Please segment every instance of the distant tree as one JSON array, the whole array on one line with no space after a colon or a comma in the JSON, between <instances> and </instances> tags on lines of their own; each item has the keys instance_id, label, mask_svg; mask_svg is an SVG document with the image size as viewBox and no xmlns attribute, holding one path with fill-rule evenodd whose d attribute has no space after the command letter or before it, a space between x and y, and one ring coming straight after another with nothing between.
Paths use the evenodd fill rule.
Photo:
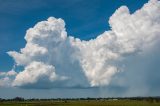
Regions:
<instances>
[{"instance_id":1,"label":"distant tree","mask_svg":"<svg viewBox=\"0 0 160 106\"><path fill-rule=\"evenodd\" d=\"M0 98L0 102L4 101L2 100L4 99Z\"/></svg>"},{"instance_id":2,"label":"distant tree","mask_svg":"<svg viewBox=\"0 0 160 106\"><path fill-rule=\"evenodd\" d=\"M16 97L12 100L15 101L24 101L25 99L21 97Z\"/></svg>"}]
</instances>

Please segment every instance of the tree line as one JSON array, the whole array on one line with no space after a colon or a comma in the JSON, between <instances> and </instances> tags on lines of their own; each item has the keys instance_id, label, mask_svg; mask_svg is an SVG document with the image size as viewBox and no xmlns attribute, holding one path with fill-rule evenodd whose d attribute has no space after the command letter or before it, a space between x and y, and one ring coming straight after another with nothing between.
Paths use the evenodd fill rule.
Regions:
<instances>
[{"instance_id":1,"label":"tree line","mask_svg":"<svg viewBox=\"0 0 160 106\"><path fill-rule=\"evenodd\" d=\"M141 101L156 102L160 102L160 96L156 96L158 97L115 97L101 98L89 98L91 97L85 98L54 98L44 99L36 98L26 99L22 97L17 97L10 99L6 99L0 98L0 102L9 101L22 101L20 102L25 101L64 101L75 100L73 101L77 100L75 101L82 100L89 100L87 101L92 100L102 101L109 100L107 101L116 100L134 100Z\"/></svg>"}]
</instances>

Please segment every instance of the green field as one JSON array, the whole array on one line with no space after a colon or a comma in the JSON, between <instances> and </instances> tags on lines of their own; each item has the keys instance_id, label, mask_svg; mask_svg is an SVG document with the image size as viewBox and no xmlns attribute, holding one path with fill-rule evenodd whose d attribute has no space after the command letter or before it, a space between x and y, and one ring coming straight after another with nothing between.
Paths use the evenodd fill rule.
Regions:
<instances>
[{"instance_id":1,"label":"green field","mask_svg":"<svg viewBox=\"0 0 160 106\"><path fill-rule=\"evenodd\" d=\"M156 102L152 101L154 102L143 101L127 100L123 100L109 101L105 100L107 101L102 101L98 100L100 101L93 100L87 101L88 100L75 101L71 100L73 101L41 101L25 102L0 102L0 106L160 106L160 102Z\"/></svg>"}]
</instances>

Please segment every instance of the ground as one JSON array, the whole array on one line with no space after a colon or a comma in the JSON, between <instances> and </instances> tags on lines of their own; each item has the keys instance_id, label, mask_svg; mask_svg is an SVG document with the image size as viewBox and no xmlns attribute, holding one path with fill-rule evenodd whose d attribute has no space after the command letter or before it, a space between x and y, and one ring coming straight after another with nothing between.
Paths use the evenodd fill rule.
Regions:
<instances>
[{"instance_id":1,"label":"ground","mask_svg":"<svg viewBox=\"0 0 160 106\"><path fill-rule=\"evenodd\" d=\"M11 101L5 102L0 102L0 106L160 106L160 102L152 101L145 101L141 100L143 101L129 100L97 100L99 101L95 100L69 100L67 101L32 101L26 102L28 101L20 102Z\"/></svg>"}]
</instances>

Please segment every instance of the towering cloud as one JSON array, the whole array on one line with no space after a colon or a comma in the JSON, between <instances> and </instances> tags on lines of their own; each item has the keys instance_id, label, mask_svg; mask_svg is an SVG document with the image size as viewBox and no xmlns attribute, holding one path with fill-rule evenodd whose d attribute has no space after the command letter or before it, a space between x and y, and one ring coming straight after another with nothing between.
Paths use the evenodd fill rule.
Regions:
<instances>
[{"instance_id":1,"label":"towering cloud","mask_svg":"<svg viewBox=\"0 0 160 106\"><path fill-rule=\"evenodd\" d=\"M18 66L23 66L25 69L18 73L15 79L13 80L12 85L22 87L27 86L35 87L34 84L36 85L42 83L43 86L56 87L74 87L79 86L84 87L105 86L109 84L116 73L121 72L121 61L131 55L138 55L148 51L152 48L159 42L160 38L160 13L159 15L160 7L160 1L156 0L151 0L140 9L135 12L136 13L131 14L126 6L123 6L116 10L116 11L110 18L109 23L112 30L106 31L95 39L92 39L88 41L81 40L67 35L65 28L65 23L61 18L57 19L53 17L48 18L48 20L37 23L34 27L29 29L26 34L25 39L27 43L25 47L20 50L20 52L13 51L9 51L8 54L13 57Z\"/></svg>"}]
</instances>

